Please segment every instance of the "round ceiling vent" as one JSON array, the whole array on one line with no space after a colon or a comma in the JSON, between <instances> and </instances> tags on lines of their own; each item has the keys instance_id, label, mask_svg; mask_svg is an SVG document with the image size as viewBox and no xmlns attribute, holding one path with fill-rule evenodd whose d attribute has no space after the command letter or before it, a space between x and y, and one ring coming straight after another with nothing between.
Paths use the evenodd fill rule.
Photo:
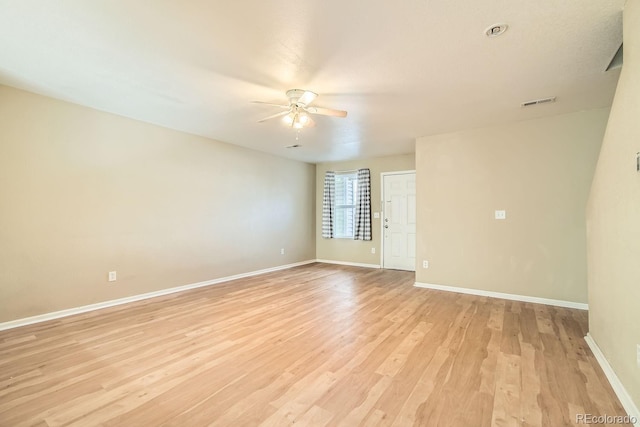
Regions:
<instances>
[{"instance_id":1,"label":"round ceiling vent","mask_svg":"<svg viewBox=\"0 0 640 427\"><path fill-rule=\"evenodd\" d=\"M489 37L496 37L503 34L506 30L507 30L508 26L507 24L494 24L486 29L485 31L485 35Z\"/></svg>"}]
</instances>

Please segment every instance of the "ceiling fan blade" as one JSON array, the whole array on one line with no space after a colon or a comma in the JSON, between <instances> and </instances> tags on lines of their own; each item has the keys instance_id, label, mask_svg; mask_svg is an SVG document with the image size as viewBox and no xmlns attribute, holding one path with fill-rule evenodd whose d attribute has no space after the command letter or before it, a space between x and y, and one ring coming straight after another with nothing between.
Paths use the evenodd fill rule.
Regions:
<instances>
[{"instance_id":1,"label":"ceiling fan blade","mask_svg":"<svg viewBox=\"0 0 640 427\"><path fill-rule=\"evenodd\" d=\"M285 105L272 103L260 101L249 101L252 103L260 104L278 107L285 109L289 109L290 107L289 105Z\"/></svg>"},{"instance_id":2,"label":"ceiling fan blade","mask_svg":"<svg viewBox=\"0 0 640 427\"><path fill-rule=\"evenodd\" d=\"M280 112L267 117L257 121L259 122L257 123L261 123L271 119L284 116L288 114L289 114L289 110L281 112Z\"/></svg>"},{"instance_id":3,"label":"ceiling fan blade","mask_svg":"<svg viewBox=\"0 0 640 427\"><path fill-rule=\"evenodd\" d=\"M314 114L329 116L336 117L341 117L343 118L347 116L347 111L331 109L318 107L310 107L306 109L309 113Z\"/></svg>"},{"instance_id":4,"label":"ceiling fan blade","mask_svg":"<svg viewBox=\"0 0 640 427\"><path fill-rule=\"evenodd\" d=\"M297 103L306 106L313 102L318 95L316 93L309 91L304 91L304 92L297 101Z\"/></svg>"}]
</instances>

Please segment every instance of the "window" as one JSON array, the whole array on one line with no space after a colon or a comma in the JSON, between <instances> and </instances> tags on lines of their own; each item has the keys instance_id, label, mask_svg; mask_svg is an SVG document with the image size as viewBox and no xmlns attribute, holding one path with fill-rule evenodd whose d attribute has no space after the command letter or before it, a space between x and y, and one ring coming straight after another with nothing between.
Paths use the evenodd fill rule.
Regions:
<instances>
[{"instance_id":1,"label":"window","mask_svg":"<svg viewBox=\"0 0 640 427\"><path fill-rule=\"evenodd\" d=\"M354 172L345 172L325 171L322 205L322 237L327 239L336 238L351 238L355 240L371 240L371 202L370 169L364 168Z\"/></svg>"},{"instance_id":2,"label":"window","mask_svg":"<svg viewBox=\"0 0 640 427\"><path fill-rule=\"evenodd\" d=\"M354 238L355 230L355 218L357 199L357 189L358 185L357 172L351 173L336 173L335 178L335 215L334 236L337 238Z\"/></svg>"}]
</instances>

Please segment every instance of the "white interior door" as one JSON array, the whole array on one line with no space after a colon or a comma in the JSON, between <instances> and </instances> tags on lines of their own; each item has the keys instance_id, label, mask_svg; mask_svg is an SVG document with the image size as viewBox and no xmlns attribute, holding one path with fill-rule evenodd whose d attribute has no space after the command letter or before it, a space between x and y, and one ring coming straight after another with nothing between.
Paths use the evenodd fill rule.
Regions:
<instances>
[{"instance_id":1,"label":"white interior door","mask_svg":"<svg viewBox=\"0 0 640 427\"><path fill-rule=\"evenodd\" d=\"M384 205L383 220L383 268L415 271L416 233L416 199L415 172L383 175L383 201Z\"/></svg>"}]
</instances>

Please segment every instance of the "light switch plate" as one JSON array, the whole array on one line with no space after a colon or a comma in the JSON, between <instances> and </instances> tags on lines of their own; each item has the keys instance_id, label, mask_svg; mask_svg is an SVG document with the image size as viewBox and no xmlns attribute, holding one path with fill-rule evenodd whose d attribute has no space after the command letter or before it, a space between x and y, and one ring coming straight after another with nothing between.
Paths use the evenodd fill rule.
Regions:
<instances>
[{"instance_id":1,"label":"light switch plate","mask_svg":"<svg viewBox=\"0 0 640 427\"><path fill-rule=\"evenodd\" d=\"M374 212L373 214L373 218L375 219L379 219L380 217L380 213L378 212Z\"/></svg>"}]
</instances>

